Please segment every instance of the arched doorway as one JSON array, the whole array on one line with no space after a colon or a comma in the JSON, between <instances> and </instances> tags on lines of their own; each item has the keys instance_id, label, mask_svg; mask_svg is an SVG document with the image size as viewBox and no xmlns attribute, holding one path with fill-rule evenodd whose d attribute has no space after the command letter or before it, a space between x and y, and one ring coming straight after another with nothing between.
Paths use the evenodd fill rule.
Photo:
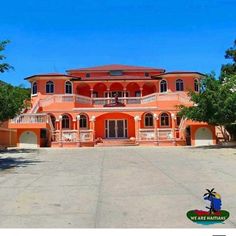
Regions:
<instances>
[{"instance_id":1,"label":"arched doorway","mask_svg":"<svg viewBox=\"0 0 236 236\"><path fill-rule=\"evenodd\" d=\"M95 129L96 138L111 139L124 139L132 137L135 137L135 125L134 118L131 116L127 114L123 113L117 113L107 113L97 117L96 116Z\"/></svg>"},{"instance_id":2,"label":"arched doorway","mask_svg":"<svg viewBox=\"0 0 236 236\"><path fill-rule=\"evenodd\" d=\"M209 128L203 127L199 128L198 128L195 133L195 146L204 146L213 145L213 136L212 132Z\"/></svg>"},{"instance_id":3,"label":"arched doorway","mask_svg":"<svg viewBox=\"0 0 236 236\"><path fill-rule=\"evenodd\" d=\"M19 147L22 148L36 148L38 147L37 142L37 137L35 133L31 131L27 131L23 132L20 136L19 141Z\"/></svg>"}]
</instances>

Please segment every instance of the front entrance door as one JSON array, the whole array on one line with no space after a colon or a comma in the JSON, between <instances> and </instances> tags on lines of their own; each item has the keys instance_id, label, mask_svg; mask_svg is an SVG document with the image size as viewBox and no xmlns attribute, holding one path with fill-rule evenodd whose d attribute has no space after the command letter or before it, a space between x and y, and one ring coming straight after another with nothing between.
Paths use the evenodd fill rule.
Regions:
<instances>
[{"instance_id":1,"label":"front entrance door","mask_svg":"<svg viewBox=\"0 0 236 236\"><path fill-rule=\"evenodd\" d=\"M127 120L106 120L106 128L105 126L106 132L106 138L127 138Z\"/></svg>"}]
</instances>

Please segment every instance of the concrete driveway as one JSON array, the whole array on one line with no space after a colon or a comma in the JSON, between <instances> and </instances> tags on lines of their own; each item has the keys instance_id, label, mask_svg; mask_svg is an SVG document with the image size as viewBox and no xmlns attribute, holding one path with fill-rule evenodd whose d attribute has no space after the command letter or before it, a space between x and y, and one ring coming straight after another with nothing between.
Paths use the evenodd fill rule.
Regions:
<instances>
[{"instance_id":1,"label":"concrete driveway","mask_svg":"<svg viewBox=\"0 0 236 236\"><path fill-rule=\"evenodd\" d=\"M219 149L215 148L202 148L180 147L163 148L157 147L115 147L111 148L51 149L29 150L12 150L0 153L0 227L15 227L40 228L51 227L62 228L66 227L101 228L156 227L160 228L181 227L202 227L207 228L236 227L236 149L228 148ZM213 188L222 195L223 209L228 210L231 214L230 218L223 224L217 224L209 226L202 226L191 222L186 216L186 212L193 209L204 209L207 204L202 198L206 188Z\"/></svg>"}]
</instances>

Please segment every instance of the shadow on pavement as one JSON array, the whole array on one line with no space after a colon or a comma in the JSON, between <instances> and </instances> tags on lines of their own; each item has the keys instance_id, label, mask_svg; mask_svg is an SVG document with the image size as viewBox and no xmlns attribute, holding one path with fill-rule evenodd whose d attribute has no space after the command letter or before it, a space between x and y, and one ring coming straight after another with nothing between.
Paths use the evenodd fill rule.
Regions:
<instances>
[{"instance_id":1,"label":"shadow on pavement","mask_svg":"<svg viewBox=\"0 0 236 236\"><path fill-rule=\"evenodd\" d=\"M3 149L1 150L0 148L0 153L10 153L8 154L14 153L12 154L17 153L15 154L19 153L23 153L21 154L26 153L36 153L39 151L36 149L25 149L15 148L12 148L8 149Z\"/></svg>"},{"instance_id":2,"label":"shadow on pavement","mask_svg":"<svg viewBox=\"0 0 236 236\"><path fill-rule=\"evenodd\" d=\"M4 158L0 159L0 171L3 170L9 169L17 167L27 167L29 165L33 165L37 163L39 163L42 161L33 160L29 160L22 158L17 157L19 158L6 157L8 158Z\"/></svg>"},{"instance_id":3,"label":"shadow on pavement","mask_svg":"<svg viewBox=\"0 0 236 236\"><path fill-rule=\"evenodd\" d=\"M193 147L191 148L198 149L230 149L235 148L236 150L236 146L227 146L217 145L213 145L211 146L201 146Z\"/></svg>"}]
</instances>

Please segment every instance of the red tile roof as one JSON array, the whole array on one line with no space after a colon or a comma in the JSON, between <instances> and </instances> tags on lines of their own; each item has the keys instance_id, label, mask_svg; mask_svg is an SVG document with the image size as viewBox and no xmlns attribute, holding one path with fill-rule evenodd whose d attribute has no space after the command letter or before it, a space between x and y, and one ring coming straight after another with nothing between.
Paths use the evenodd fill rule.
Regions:
<instances>
[{"instance_id":1,"label":"red tile roof","mask_svg":"<svg viewBox=\"0 0 236 236\"><path fill-rule=\"evenodd\" d=\"M67 70L70 74L70 72L81 71L107 71L116 70L133 71L152 71L165 72L165 70L164 69L160 69L149 67L133 66L117 64L110 64L112 65L107 65L92 67L85 68L73 69Z\"/></svg>"}]
</instances>

